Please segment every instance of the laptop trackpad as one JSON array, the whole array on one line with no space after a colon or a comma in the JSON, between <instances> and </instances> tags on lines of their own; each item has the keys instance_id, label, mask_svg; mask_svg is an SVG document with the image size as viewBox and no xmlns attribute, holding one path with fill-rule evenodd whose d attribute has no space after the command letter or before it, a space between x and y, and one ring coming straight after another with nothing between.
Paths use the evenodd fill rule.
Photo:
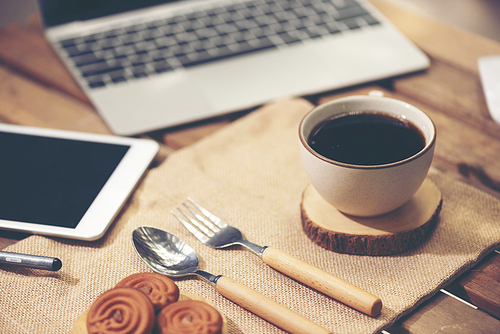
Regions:
<instances>
[{"instance_id":1,"label":"laptop trackpad","mask_svg":"<svg viewBox=\"0 0 500 334\"><path fill-rule=\"evenodd\" d=\"M174 74L170 76L159 76L151 77L147 80L134 81L126 85L118 85L109 89L95 92L92 100L108 123L113 125L112 132L129 135L132 127L135 133L146 132L154 129L157 124L164 126L173 126L211 116L213 112L208 106L202 94L181 74Z\"/></svg>"},{"instance_id":2,"label":"laptop trackpad","mask_svg":"<svg viewBox=\"0 0 500 334\"><path fill-rule=\"evenodd\" d=\"M235 109L241 109L241 106L251 107L284 97L298 96L316 92L330 86L334 86L335 80L331 74L326 73L319 59L316 59L316 55L301 47L297 47L286 50L267 52L260 54L254 54L249 57L242 57L233 59L220 63L211 64L205 67L188 71L188 76L212 107L218 110L230 111Z\"/></svg>"}]
</instances>

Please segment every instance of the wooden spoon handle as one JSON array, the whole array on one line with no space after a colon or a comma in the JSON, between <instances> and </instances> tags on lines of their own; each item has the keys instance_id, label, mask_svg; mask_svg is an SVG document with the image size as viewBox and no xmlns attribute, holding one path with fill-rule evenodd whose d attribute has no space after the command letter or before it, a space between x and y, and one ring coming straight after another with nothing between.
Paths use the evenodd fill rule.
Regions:
<instances>
[{"instance_id":1,"label":"wooden spoon handle","mask_svg":"<svg viewBox=\"0 0 500 334\"><path fill-rule=\"evenodd\" d=\"M331 332L269 298L228 277L222 276L217 280L216 289L219 293L244 308L286 331L295 334L308 334L312 333L323 334L328 334Z\"/></svg>"},{"instance_id":2,"label":"wooden spoon handle","mask_svg":"<svg viewBox=\"0 0 500 334\"><path fill-rule=\"evenodd\" d=\"M262 259L266 264L290 277L299 281L355 309L373 317L377 316L380 312L382 308L382 303L381 299L368 292L337 277L277 249L268 246L262 254Z\"/></svg>"}]
</instances>

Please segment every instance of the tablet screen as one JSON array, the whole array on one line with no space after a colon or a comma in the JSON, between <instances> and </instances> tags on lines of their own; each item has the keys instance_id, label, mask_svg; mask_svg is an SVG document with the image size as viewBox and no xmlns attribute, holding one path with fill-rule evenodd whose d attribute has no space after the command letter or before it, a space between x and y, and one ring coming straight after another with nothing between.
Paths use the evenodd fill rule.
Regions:
<instances>
[{"instance_id":1,"label":"tablet screen","mask_svg":"<svg viewBox=\"0 0 500 334\"><path fill-rule=\"evenodd\" d=\"M75 228L106 182L129 149L128 145L104 143L45 137L5 132L0 132L0 219L71 228Z\"/></svg>"}]
</instances>

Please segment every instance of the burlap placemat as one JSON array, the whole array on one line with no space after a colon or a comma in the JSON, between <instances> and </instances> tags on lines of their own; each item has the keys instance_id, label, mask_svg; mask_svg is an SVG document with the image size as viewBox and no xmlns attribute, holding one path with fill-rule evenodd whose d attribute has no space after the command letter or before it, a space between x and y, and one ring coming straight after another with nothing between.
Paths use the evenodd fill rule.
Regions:
<instances>
[{"instance_id":1,"label":"burlap placemat","mask_svg":"<svg viewBox=\"0 0 500 334\"><path fill-rule=\"evenodd\" d=\"M285 100L259 109L200 142L173 154L160 166L150 171L119 218L102 240L95 242L82 242L36 236L30 237L10 247L8 251L57 256L63 261L64 267L56 273L27 269L0 268L0 327L2 333L71 333L74 322L101 293L129 274L149 270L137 257L131 243L131 232L138 226L149 225L165 229L188 242L199 253L201 268L215 274L223 274L239 281L336 333L365 333L378 332L414 308L497 246L500 239L500 201L488 195L432 169L429 176L440 188L444 201L438 224L430 239L415 250L395 256L375 257L338 254L323 249L310 241L302 231L299 206L302 192L308 182L300 160L297 135L299 120L313 106L303 100ZM223 219L241 229L247 238L260 245L271 245L300 258L381 297L384 303L381 316L371 318L318 293L268 267L249 251L238 247L221 250L212 249L199 243L174 219L170 211L188 196L192 196ZM282 333L279 329L217 294L208 283L194 277L176 281L181 290L200 295L217 306L229 321L230 333Z\"/></svg>"}]
</instances>

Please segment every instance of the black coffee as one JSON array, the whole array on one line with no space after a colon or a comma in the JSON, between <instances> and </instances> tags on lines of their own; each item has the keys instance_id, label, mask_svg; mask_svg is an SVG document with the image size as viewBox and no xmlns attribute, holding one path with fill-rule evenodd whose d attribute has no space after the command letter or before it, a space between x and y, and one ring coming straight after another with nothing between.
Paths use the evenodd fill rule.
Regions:
<instances>
[{"instance_id":1,"label":"black coffee","mask_svg":"<svg viewBox=\"0 0 500 334\"><path fill-rule=\"evenodd\" d=\"M319 154L333 160L354 165L378 165L391 163L405 159L417 153L425 147L425 140L422 134L412 123L380 113L368 111L351 113L329 119L319 124L311 133L308 139L308 144Z\"/></svg>"}]
</instances>

